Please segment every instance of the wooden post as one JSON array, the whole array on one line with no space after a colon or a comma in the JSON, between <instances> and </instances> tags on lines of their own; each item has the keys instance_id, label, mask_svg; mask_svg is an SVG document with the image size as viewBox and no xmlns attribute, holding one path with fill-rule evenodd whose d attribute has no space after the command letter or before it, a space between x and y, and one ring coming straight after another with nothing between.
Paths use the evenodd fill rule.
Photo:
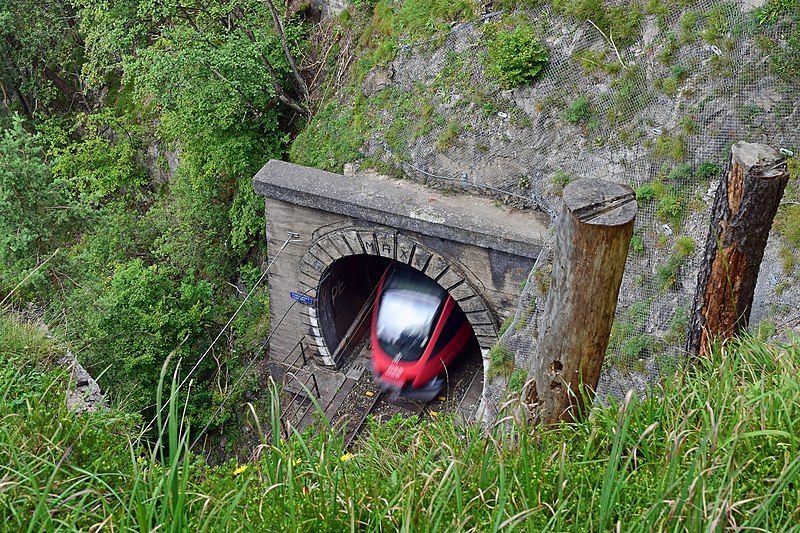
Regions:
<instances>
[{"instance_id":1,"label":"wooden post","mask_svg":"<svg viewBox=\"0 0 800 533\"><path fill-rule=\"evenodd\" d=\"M548 425L577 418L596 388L609 337L637 210L634 191L629 187L597 179L582 179L567 185L563 192L564 203L557 224L552 274L541 326L542 333L533 370L536 382L528 391L527 398L531 405L535 404L540 421Z\"/></svg>"},{"instance_id":2,"label":"wooden post","mask_svg":"<svg viewBox=\"0 0 800 533\"><path fill-rule=\"evenodd\" d=\"M711 224L699 275L687 337L687 349L691 354L705 356L708 352L713 339L724 340L747 328L758 274L772 223L788 180L787 164L776 150L768 146L739 141L731 147L731 159L720 180L711 214Z\"/></svg>"}]
</instances>

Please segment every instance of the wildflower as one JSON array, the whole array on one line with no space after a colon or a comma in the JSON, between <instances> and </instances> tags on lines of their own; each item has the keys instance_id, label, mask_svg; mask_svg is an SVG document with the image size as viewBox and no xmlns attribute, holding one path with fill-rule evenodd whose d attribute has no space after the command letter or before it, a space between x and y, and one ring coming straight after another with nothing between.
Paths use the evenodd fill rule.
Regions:
<instances>
[{"instance_id":1,"label":"wildflower","mask_svg":"<svg viewBox=\"0 0 800 533\"><path fill-rule=\"evenodd\" d=\"M247 470L248 466L249 465L242 465L238 467L233 471L234 476L237 476L241 474Z\"/></svg>"},{"instance_id":2,"label":"wildflower","mask_svg":"<svg viewBox=\"0 0 800 533\"><path fill-rule=\"evenodd\" d=\"M292 461L292 466L295 467L302 463L302 458L297 458Z\"/></svg>"},{"instance_id":3,"label":"wildflower","mask_svg":"<svg viewBox=\"0 0 800 533\"><path fill-rule=\"evenodd\" d=\"M438 412L436 411L430 410L429 413L432 417L436 417L438 416Z\"/></svg>"},{"instance_id":4,"label":"wildflower","mask_svg":"<svg viewBox=\"0 0 800 533\"><path fill-rule=\"evenodd\" d=\"M353 454L348 452L341 456L340 459L342 462L347 461L353 457Z\"/></svg>"}]
</instances>

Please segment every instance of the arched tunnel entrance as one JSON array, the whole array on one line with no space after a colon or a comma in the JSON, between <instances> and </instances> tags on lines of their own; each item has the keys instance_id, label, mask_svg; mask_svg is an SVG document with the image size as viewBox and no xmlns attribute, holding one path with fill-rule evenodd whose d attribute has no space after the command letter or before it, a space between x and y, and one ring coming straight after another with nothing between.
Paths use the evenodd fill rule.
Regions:
<instances>
[{"instance_id":1,"label":"arched tunnel entrance","mask_svg":"<svg viewBox=\"0 0 800 533\"><path fill-rule=\"evenodd\" d=\"M332 263L322 275L317 294L317 310L320 332L330 352L336 357L345 350L349 349L365 335L369 328L369 318L379 282L386 268L396 261L385 257L363 254L344 257Z\"/></svg>"},{"instance_id":2,"label":"arched tunnel entrance","mask_svg":"<svg viewBox=\"0 0 800 533\"><path fill-rule=\"evenodd\" d=\"M268 357L276 364L312 366L320 382L320 401L329 405L325 413L336 411L349 397L345 391L359 392L360 374L333 353L344 348L343 339L364 339L369 327L369 309L362 312L389 261L404 263L436 281L459 305L471 325L481 352L486 353L497 342L500 324L514 312L523 286L536 261L550 221L529 211L500 209L492 198L441 192L407 180L396 180L368 173L355 178L272 160L252 179L256 193L264 197L269 264L269 306L274 335L270 335Z\"/></svg>"},{"instance_id":3,"label":"arched tunnel entrance","mask_svg":"<svg viewBox=\"0 0 800 533\"><path fill-rule=\"evenodd\" d=\"M320 333L334 360L340 361L345 368L354 361L371 358L370 337L372 317L381 279L387 270L414 272L419 276L442 288L443 300L450 297L445 286L432 278L404 263L391 258L367 254L358 254L343 257L331 263L321 275L317 292L316 309ZM460 391L461 397L469 386L471 381L482 369L482 361L480 345L467 316L456 301L449 319L439 318L434 319L434 326L440 322L436 346L431 345L433 349L440 350L463 328L468 339L463 346L459 343L458 354L440 373L446 384L443 394ZM397 316L398 321L411 318ZM441 365L441 361L431 363Z\"/></svg>"}]
</instances>

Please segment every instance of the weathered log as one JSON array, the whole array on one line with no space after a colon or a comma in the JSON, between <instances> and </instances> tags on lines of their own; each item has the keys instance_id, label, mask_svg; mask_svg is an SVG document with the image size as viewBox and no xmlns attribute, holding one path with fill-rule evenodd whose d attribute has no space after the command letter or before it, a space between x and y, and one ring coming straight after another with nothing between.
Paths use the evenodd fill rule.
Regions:
<instances>
[{"instance_id":1,"label":"weathered log","mask_svg":"<svg viewBox=\"0 0 800 533\"><path fill-rule=\"evenodd\" d=\"M758 274L772 223L788 180L787 164L776 150L768 146L739 141L731 147L731 157L720 180L711 214L711 221L703 260L700 268L687 337L687 351L694 355L706 356L713 340L726 340L747 328Z\"/></svg>"},{"instance_id":2,"label":"weathered log","mask_svg":"<svg viewBox=\"0 0 800 533\"><path fill-rule=\"evenodd\" d=\"M582 179L567 185L563 192L564 203L557 223L552 275L542 320L538 351L533 364L534 384L528 389L527 400L534 406L539 420L545 424L553 424L561 420L569 421L577 418L591 400L598 381L613 321L637 208L634 192L630 187L596 179Z\"/></svg>"}]
</instances>

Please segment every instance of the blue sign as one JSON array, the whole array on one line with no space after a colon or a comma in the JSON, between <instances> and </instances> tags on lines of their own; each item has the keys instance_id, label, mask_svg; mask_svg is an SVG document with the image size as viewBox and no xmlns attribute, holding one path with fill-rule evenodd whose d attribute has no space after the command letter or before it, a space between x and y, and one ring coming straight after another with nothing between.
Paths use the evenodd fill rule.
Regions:
<instances>
[{"instance_id":1,"label":"blue sign","mask_svg":"<svg viewBox=\"0 0 800 533\"><path fill-rule=\"evenodd\" d=\"M290 297L303 303L311 306L313 301L311 297L303 294L292 292L290 292Z\"/></svg>"}]
</instances>

